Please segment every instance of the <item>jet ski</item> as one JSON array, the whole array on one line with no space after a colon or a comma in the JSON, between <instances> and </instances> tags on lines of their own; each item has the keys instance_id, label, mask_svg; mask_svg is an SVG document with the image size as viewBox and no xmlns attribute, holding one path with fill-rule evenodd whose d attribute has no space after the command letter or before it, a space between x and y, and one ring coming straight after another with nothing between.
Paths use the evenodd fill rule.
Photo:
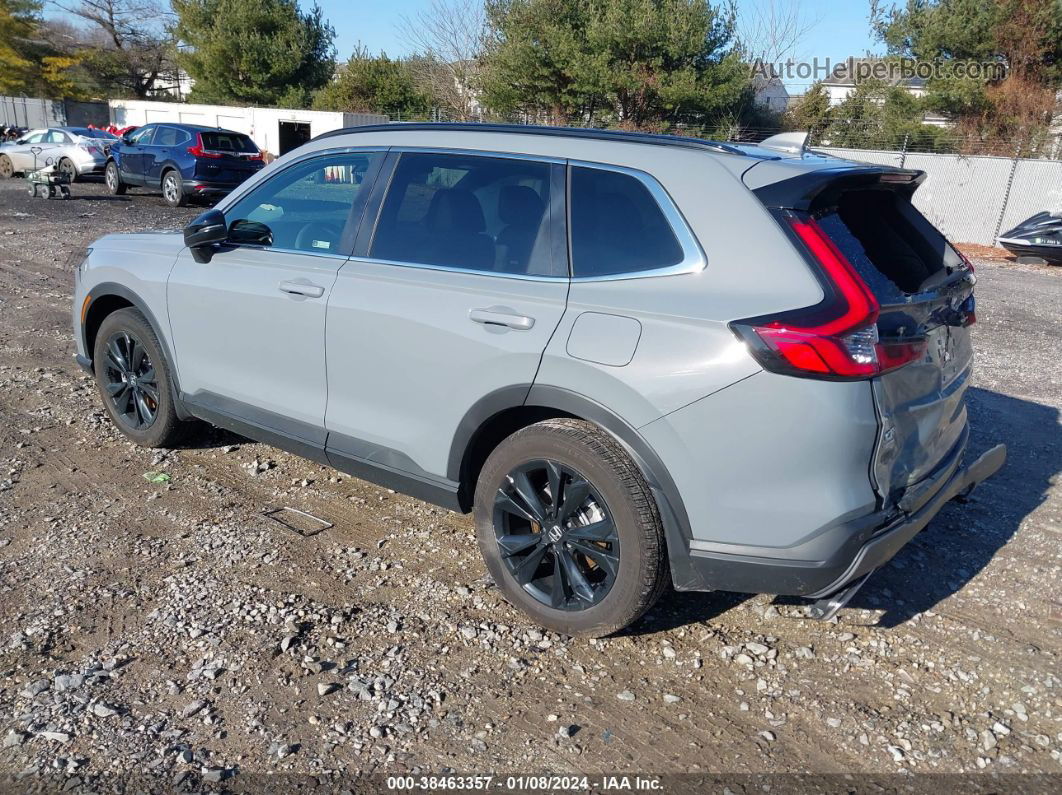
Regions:
<instances>
[{"instance_id":1,"label":"jet ski","mask_svg":"<svg viewBox=\"0 0 1062 795\"><path fill-rule=\"evenodd\" d=\"M1014 254L1020 257L1037 257L1052 265L1062 265L1062 213L1043 211L1029 218L1017 226L998 237L998 243Z\"/></svg>"}]
</instances>

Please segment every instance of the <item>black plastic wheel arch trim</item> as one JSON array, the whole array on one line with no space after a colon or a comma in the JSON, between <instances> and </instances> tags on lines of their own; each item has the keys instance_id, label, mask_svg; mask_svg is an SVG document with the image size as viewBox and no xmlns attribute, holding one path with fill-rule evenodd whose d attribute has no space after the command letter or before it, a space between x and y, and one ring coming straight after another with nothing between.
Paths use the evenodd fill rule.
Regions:
<instances>
[{"instance_id":1,"label":"black plastic wheel arch trim","mask_svg":"<svg viewBox=\"0 0 1062 795\"><path fill-rule=\"evenodd\" d=\"M145 317L162 347L166 362L169 377L171 398L176 412L179 419L186 420L192 417L181 401L181 393L175 358L167 338L162 332L162 327L143 299L128 287L117 283L103 282L92 287L86 297L91 298L89 309L91 311L92 303L101 297L114 296L127 301ZM93 352L89 346L86 327L81 321L79 332L83 348L86 352L85 363L77 362L90 372L94 373L94 365L91 358Z\"/></svg>"}]
</instances>

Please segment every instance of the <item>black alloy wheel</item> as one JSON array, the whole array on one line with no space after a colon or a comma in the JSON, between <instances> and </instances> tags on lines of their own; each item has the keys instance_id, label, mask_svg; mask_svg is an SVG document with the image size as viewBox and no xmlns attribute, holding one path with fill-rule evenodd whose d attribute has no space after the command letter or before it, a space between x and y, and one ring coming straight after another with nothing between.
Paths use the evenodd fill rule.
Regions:
<instances>
[{"instance_id":1,"label":"black alloy wheel","mask_svg":"<svg viewBox=\"0 0 1062 795\"><path fill-rule=\"evenodd\" d=\"M551 608L566 611L581 611L598 604L610 591L618 576L620 549L619 536L605 501L587 478L567 465L548 459L528 461L509 472L494 499L494 529L502 561L518 584L537 601Z\"/></svg>"},{"instance_id":2,"label":"black alloy wheel","mask_svg":"<svg viewBox=\"0 0 1062 795\"><path fill-rule=\"evenodd\" d=\"M106 358L104 364L104 387L120 421L132 430L140 431L148 428L156 421L159 405L159 388L155 368L144 345L134 336L126 331L119 331L108 338L106 345Z\"/></svg>"}]
</instances>

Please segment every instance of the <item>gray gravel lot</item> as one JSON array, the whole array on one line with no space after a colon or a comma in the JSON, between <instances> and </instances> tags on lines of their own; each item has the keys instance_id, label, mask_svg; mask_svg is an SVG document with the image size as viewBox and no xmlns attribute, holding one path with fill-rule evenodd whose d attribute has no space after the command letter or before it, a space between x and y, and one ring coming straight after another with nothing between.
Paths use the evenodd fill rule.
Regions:
<instances>
[{"instance_id":1,"label":"gray gravel lot","mask_svg":"<svg viewBox=\"0 0 1062 795\"><path fill-rule=\"evenodd\" d=\"M325 782L340 774L417 772L872 773L1062 774L1062 725L1059 468L1062 463L1062 269L982 263L978 270L977 374L970 395L974 453L1003 440L1010 448L1007 467L963 505L951 504L830 623L813 622L791 601L729 593L667 595L649 616L624 635L600 641L572 640L538 630L506 604L484 576L470 520L235 436L213 431L185 450L151 451L128 444L107 421L91 380L74 365L70 328L71 253L104 232L180 226L199 211L168 209L156 193L108 198L98 184L75 184L70 202L31 201L18 181L0 182L0 773L14 789L36 785L99 788L133 774L160 786L189 788L263 781L261 774L310 774ZM333 529L304 538L261 514L280 505L304 509L335 523ZM166 473L168 484L144 480L148 471Z\"/></svg>"}]
</instances>

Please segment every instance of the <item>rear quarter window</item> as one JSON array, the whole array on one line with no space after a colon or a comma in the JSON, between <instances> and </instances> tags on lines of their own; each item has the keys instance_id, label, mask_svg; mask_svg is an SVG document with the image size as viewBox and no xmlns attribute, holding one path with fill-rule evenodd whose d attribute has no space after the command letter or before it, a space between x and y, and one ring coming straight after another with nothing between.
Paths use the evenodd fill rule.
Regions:
<instances>
[{"instance_id":1,"label":"rear quarter window","mask_svg":"<svg viewBox=\"0 0 1062 795\"><path fill-rule=\"evenodd\" d=\"M636 273L667 268L678 264L684 260L683 249L663 211L650 191L640 179L627 173L602 168L573 167L571 174L571 228L573 276L585 278Z\"/></svg>"}]
</instances>

